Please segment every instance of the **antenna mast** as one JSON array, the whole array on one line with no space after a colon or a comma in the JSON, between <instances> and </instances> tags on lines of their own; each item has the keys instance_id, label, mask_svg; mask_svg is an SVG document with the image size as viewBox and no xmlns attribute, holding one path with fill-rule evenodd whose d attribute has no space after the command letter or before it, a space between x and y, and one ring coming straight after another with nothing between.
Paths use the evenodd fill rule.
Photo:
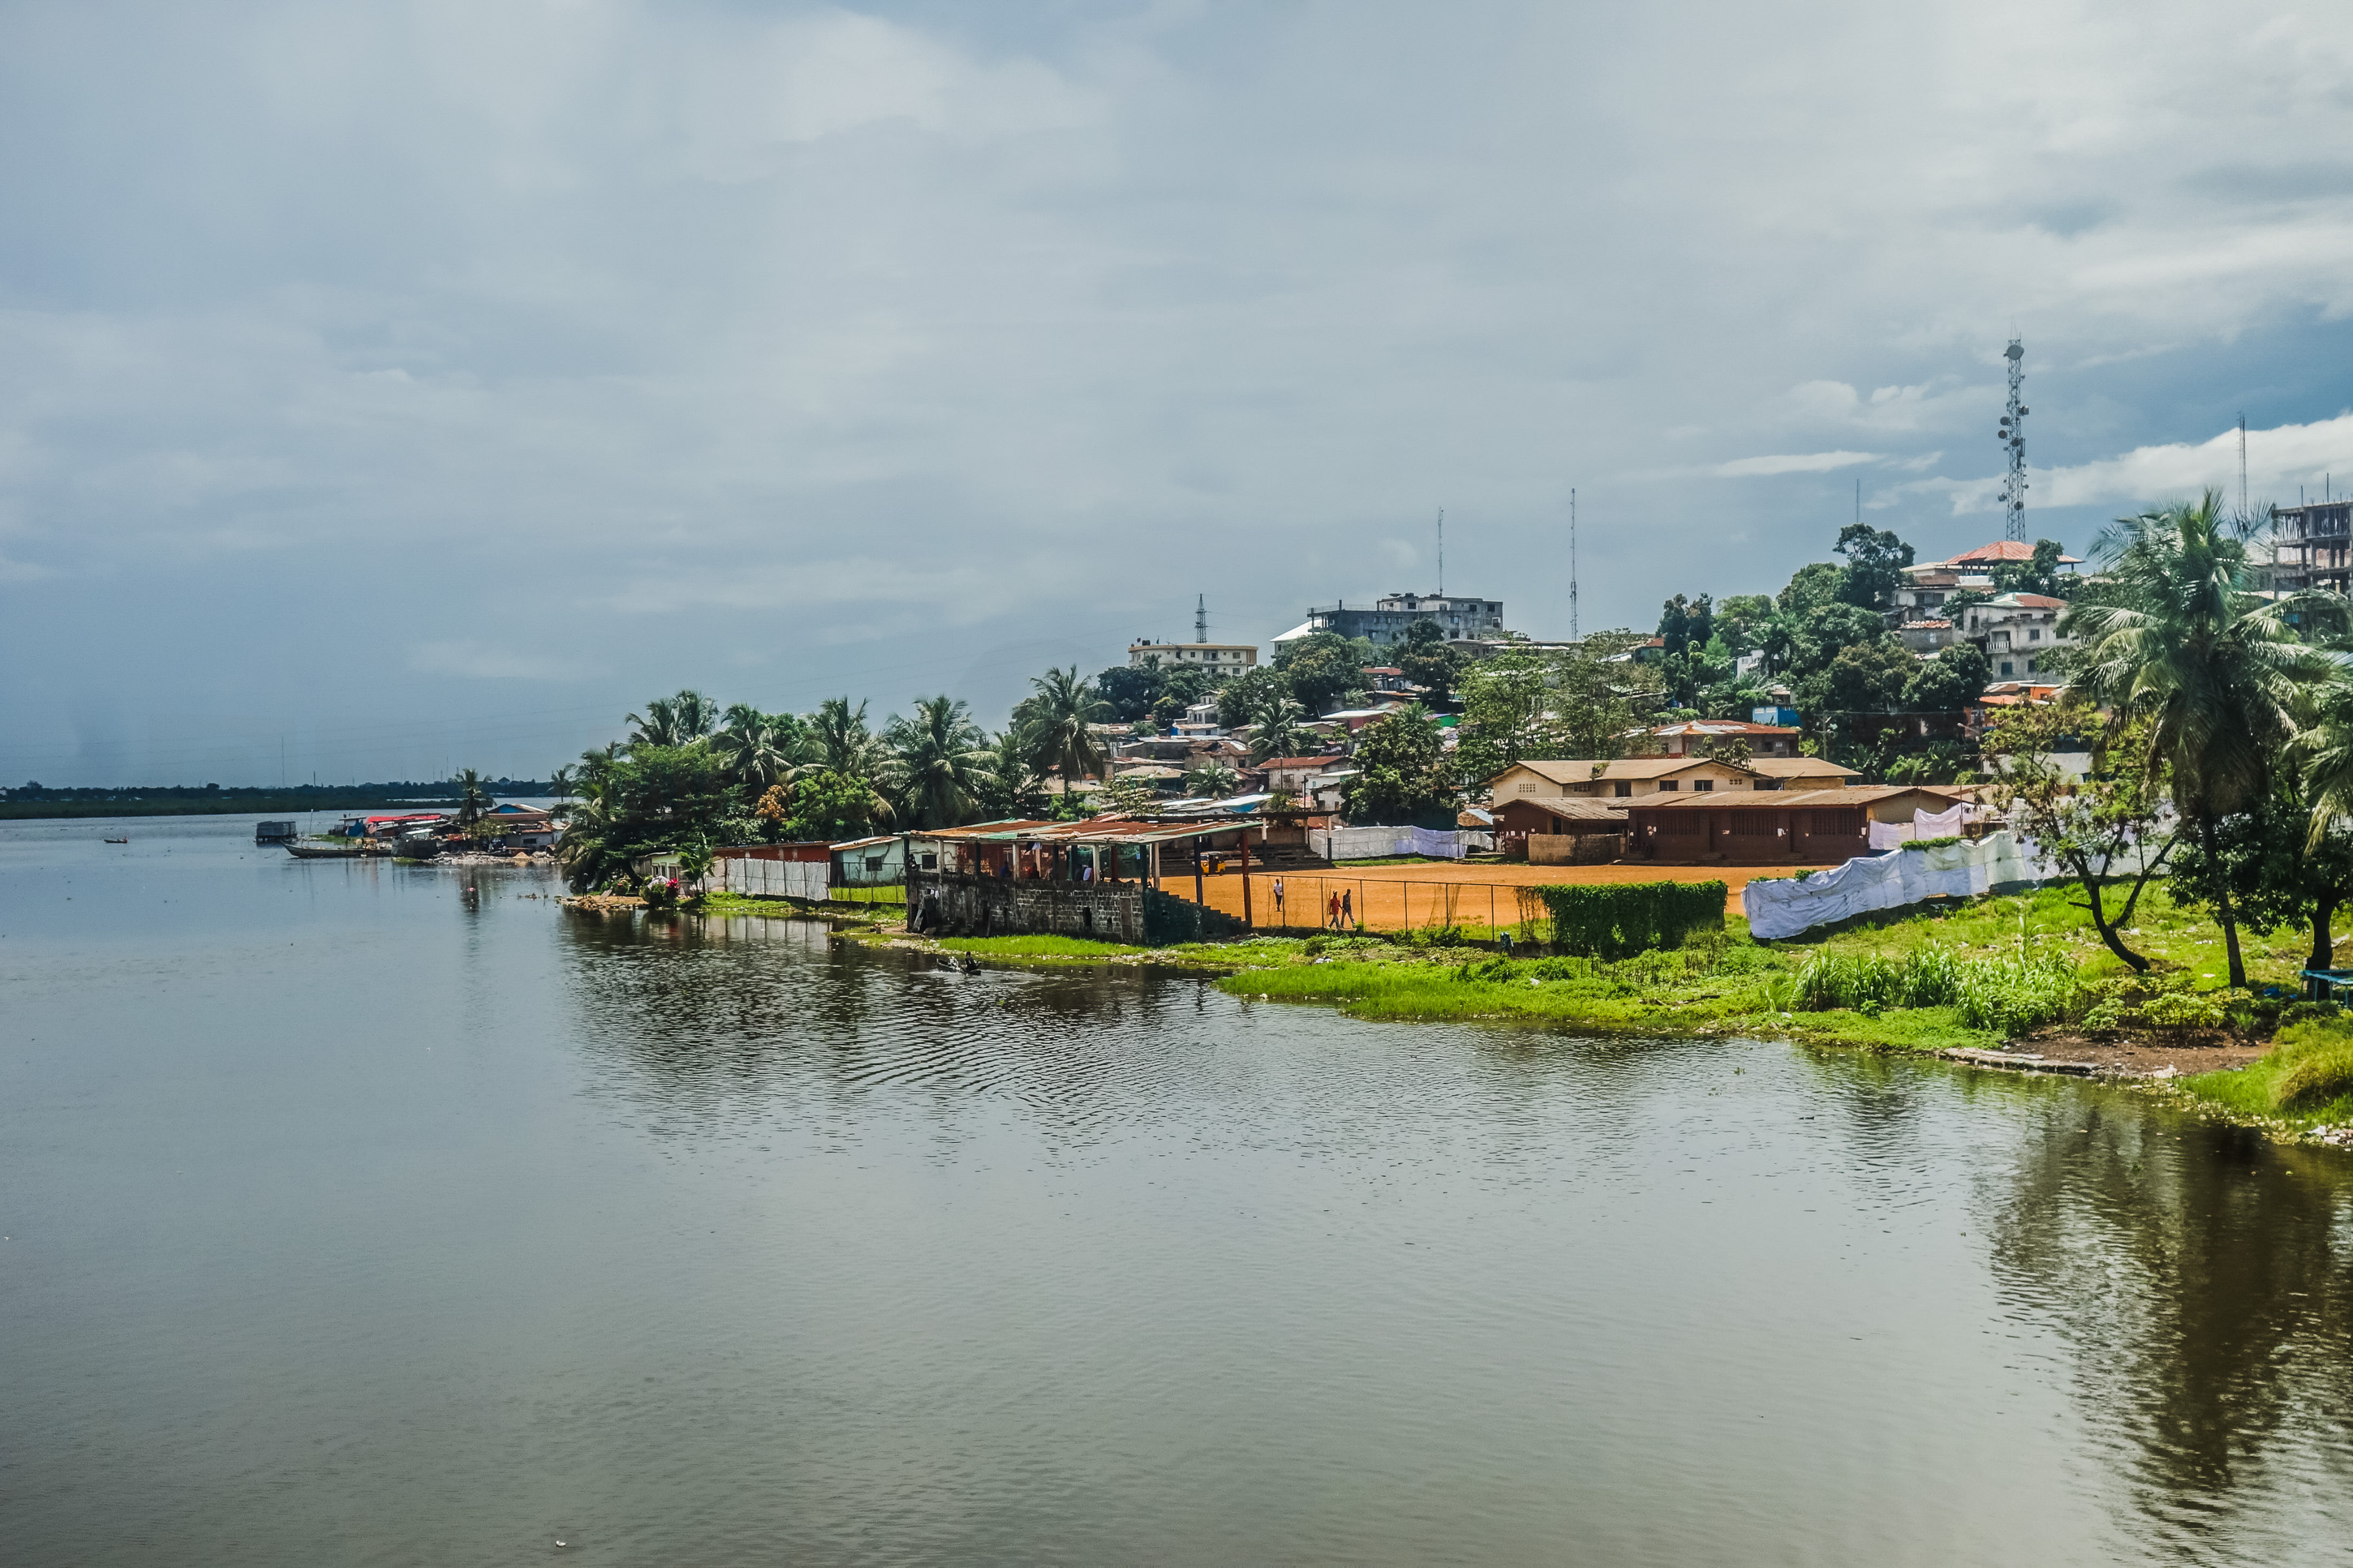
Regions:
<instances>
[{"instance_id":1,"label":"antenna mast","mask_svg":"<svg viewBox=\"0 0 2353 1568\"><path fill-rule=\"evenodd\" d=\"M1438 596L1444 597L1444 536L1443 525L1444 512L1442 508L1438 510L1437 519Z\"/></svg>"},{"instance_id":2,"label":"antenna mast","mask_svg":"<svg viewBox=\"0 0 2353 1568\"><path fill-rule=\"evenodd\" d=\"M2239 515L2242 526L2248 518L2247 451L2247 432L2245 416L2242 410L2238 416L2239 460Z\"/></svg>"},{"instance_id":3,"label":"antenna mast","mask_svg":"<svg viewBox=\"0 0 2353 1568\"><path fill-rule=\"evenodd\" d=\"M2025 539L2024 509L2028 484L2024 454L2023 420L2029 410L2021 403L2023 342L2015 336L2009 342L2004 356L2008 363L2008 402L1997 436L2008 453L2009 466L2000 494L2006 515L2005 539L2023 542Z\"/></svg>"},{"instance_id":4,"label":"antenna mast","mask_svg":"<svg viewBox=\"0 0 2353 1568\"><path fill-rule=\"evenodd\" d=\"M1196 640L1197 645L1208 643L1208 617L1206 610L1205 595L1197 595Z\"/></svg>"},{"instance_id":5,"label":"antenna mast","mask_svg":"<svg viewBox=\"0 0 2353 1568\"><path fill-rule=\"evenodd\" d=\"M1572 487L1569 500L1569 559L1570 570L1569 600L1572 641L1581 640L1578 615L1578 595L1577 552L1577 490Z\"/></svg>"}]
</instances>

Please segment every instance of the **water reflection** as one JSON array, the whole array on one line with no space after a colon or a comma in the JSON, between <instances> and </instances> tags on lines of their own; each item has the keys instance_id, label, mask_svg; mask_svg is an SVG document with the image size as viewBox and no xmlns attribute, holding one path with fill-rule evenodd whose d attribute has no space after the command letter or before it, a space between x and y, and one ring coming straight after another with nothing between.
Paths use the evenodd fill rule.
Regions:
<instances>
[{"instance_id":1,"label":"water reflection","mask_svg":"<svg viewBox=\"0 0 2353 1568\"><path fill-rule=\"evenodd\" d=\"M2013 1300L2071 1346L2073 1388L2088 1422L2104 1434L2130 1475L2135 1522L2154 1547L2201 1561L2230 1522L2234 1556L2259 1541L2287 1559L2348 1551L2347 1539L2320 1543L2286 1521L2285 1498L2345 1492L2353 1467L2353 1220L2339 1156L2279 1148L2243 1130L2152 1114L2131 1098L2075 1092L2032 1104L2013 1168L2000 1177L1991 1257Z\"/></svg>"}]
</instances>

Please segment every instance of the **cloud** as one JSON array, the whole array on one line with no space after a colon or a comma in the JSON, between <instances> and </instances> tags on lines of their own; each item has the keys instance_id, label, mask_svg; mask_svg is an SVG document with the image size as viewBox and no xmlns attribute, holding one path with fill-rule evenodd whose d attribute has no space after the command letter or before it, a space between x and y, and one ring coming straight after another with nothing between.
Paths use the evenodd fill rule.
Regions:
<instances>
[{"instance_id":1,"label":"cloud","mask_svg":"<svg viewBox=\"0 0 2353 1568\"><path fill-rule=\"evenodd\" d=\"M2239 434L2235 426L2200 443L2170 443L2140 447L2112 458L2028 471L2031 503L2041 508L2152 506L2213 488L2235 501L2239 478ZM2336 475L2353 477L2353 411L2323 421L2247 430L2247 479L2251 504L2292 504L2300 489L2316 498ZM2001 479L1999 476L1963 480L1938 478L1897 488L1905 492L1947 496L1955 514L1996 510Z\"/></svg>"},{"instance_id":2,"label":"cloud","mask_svg":"<svg viewBox=\"0 0 2353 1568\"><path fill-rule=\"evenodd\" d=\"M1810 454L1754 457L1719 464L1710 471L1718 477L1734 478L1824 472L1879 460L1880 454L1847 451L1833 451Z\"/></svg>"}]
</instances>

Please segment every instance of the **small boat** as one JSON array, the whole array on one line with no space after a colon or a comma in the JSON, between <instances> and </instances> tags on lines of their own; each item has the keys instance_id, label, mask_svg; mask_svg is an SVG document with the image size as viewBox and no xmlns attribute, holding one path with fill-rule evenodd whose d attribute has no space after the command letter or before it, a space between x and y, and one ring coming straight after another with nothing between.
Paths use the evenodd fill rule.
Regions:
<instances>
[{"instance_id":1,"label":"small boat","mask_svg":"<svg viewBox=\"0 0 2353 1568\"><path fill-rule=\"evenodd\" d=\"M126 844L131 841L126 837L108 837L103 840L109 844Z\"/></svg>"},{"instance_id":2,"label":"small boat","mask_svg":"<svg viewBox=\"0 0 2353 1568\"><path fill-rule=\"evenodd\" d=\"M283 846L293 858L306 859L349 858L362 858L367 852L359 848L324 847L294 844L287 844Z\"/></svg>"}]
</instances>

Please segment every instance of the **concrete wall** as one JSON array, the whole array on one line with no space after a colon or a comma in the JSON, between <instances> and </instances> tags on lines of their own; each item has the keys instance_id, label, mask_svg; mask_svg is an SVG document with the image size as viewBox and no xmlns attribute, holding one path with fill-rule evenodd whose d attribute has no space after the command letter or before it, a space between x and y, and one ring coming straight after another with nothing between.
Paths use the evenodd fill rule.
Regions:
<instances>
[{"instance_id":1,"label":"concrete wall","mask_svg":"<svg viewBox=\"0 0 2353 1568\"><path fill-rule=\"evenodd\" d=\"M1526 836L1529 861L1533 864L1563 865L1604 863L1620 858L1625 841L1621 834L1551 835L1532 833Z\"/></svg>"},{"instance_id":2,"label":"concrete wall","mask_svg":"<svg viewBox=\"0 0 2353 1568\"><path fill-rule=\"evenodd\" d=\"M916 870L909 878L908 904L911 921L921 911L924 933L958 935L1054 934L1140 945L1145 942L1144 890L1141 883L1085 884L933 874Z\"/></svg>"}]
</instances>

